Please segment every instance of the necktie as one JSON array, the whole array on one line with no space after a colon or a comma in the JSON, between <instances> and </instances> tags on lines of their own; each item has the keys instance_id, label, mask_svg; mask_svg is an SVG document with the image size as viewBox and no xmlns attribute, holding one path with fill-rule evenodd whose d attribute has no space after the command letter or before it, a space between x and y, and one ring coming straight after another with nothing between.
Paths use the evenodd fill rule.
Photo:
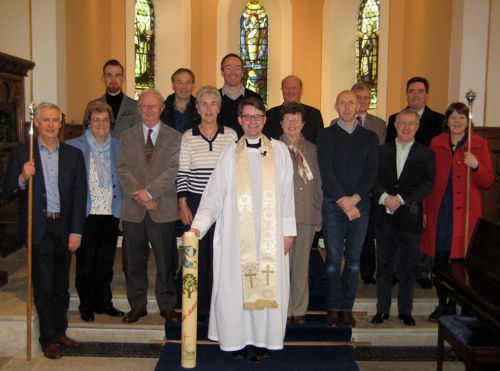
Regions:
<instances>
[{"instance_id":1,"label":"necktie","mask_svg":"<svg viewBox=\"0 0 500 371\"><path fill-rule=\"evenodd\" d=\"M151 138L151 135L153 131L153 129L148 129L148 134L144 149L144 153L146 157L148 164L151 159L154 148L154 146L153 142Z\"/></svg>"},{"instance_id":2,"label":"necktie","mask_svg":"<svg viewBox=\"0 0 500 371\"><path fill-rule=\"evenodd\" d=\"M357 124L362 127L362 118L361 116L357 116Z\"/></svg>"}]
</instances>

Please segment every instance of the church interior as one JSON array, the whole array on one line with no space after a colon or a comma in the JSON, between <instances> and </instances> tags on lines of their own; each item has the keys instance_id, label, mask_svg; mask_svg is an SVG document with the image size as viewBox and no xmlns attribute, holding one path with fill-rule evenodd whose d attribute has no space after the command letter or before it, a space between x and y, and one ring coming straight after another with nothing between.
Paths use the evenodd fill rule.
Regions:
<instances>
[{"instance_id":1,"label":"church interior","mask_svg":"<svg viewBox=\"0 0 500 371\"><path fill-rule=\"evenodd\" d=\"M137 56L136 51L135 0L0 0L0 108L15 115L13 137L4 137L0 129L0 166L4 174L8 154L15 144L26 141L30 103L54 102L62 109L65 119L62 135L69 138L82 131L83 114L88 101L103 94L102 65L109 59L118 59L125 68L124 94L136 97ZM500 96L500 0L378 0L379 12L377 27L376 84L376 104L369 112L385 120L406 106L406 81L413 76L425 76L430 84L428 105L442 114L451 102L466 102L465 94L472 89L476 94L472 109L474 127L489 143L497 179L493 188L482 194L486 220L500 224L500 118L495 108ZM335 98L340 91L351 88L357 79L356 48L360 34L358 23L361 6L370 0L254 0L264 8L268 16L267 52L267 108L282 104L281 80L292 73L303 81L302 102L320 109L326 126L337 116L334 107ZM170 76L179 66L191 69L196 76L195 89L204 85L223 86L219 62L227 53L240 53L240 18L249 0L150 0L154 10L153 85L165 96L172 93ZM138 370L155 369L158 358L155 348L144 356L129 357L124 350L108 358L104 353L69 356L55 363L43 358L36 337L37 318L33 315L33 361L26 361L26 294L26 251L5 236L12 230L16 214L13 205L2 205L0 211L0 279L6 279L0 290L0 364L0 370L44 370L53 369ZM414 313L418 326L408 329L395 320L377 328L368 321L375 312L376 286L360 284L354 310L362 319L353 332L350 346L369 349L354 359L359 370L434 370L438 326L425 320L438 301L433 290L415 289ZM150 289L148 301L152 314L139 324L126 327L121 322L98 317L92 327L79 320L73 263L71 272L70 333L83 341L96 344L115 343L142 344L146 346L160 345L166 334L154 300L154 287ZM118 248L113 285L116 306L124 311L127 307L125 281L119 263L121 253ZM453 371L466 369L459 357L449 352L443 370ZM398 347L412 349L411 355L405 356L397 352ZM370 349L383 356L370 358ZM311 311L310 316L320 316L319 312Z\"/></svg>"}]
</instances>

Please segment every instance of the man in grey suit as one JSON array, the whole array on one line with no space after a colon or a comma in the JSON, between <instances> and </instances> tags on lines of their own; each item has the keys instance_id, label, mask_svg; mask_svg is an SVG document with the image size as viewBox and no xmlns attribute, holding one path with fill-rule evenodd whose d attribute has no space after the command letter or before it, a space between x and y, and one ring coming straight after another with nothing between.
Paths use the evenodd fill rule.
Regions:
<instances>
[{"instance_id":1,"label":"man in grey suit","mask_svg":"<svg viewBox=\"0 0 500 371\"><path fill-rule=\"evenodd\" d=\"M154 252L157 272L156 277L155 295L162 316L169 322L179 322L179 317L174 310L176 302L176 290L173 279L173 251L176 247L174 243L175 222L178 218L176 187L175 181L178 169L181 134L167 125L163 125L159 118L164 108L162 95L156 89L148 89L140 95L138 107L142 123L123 132L121 136L119 156L117 167L123 191L122 215L124 240L127 246L128 261L127 274L127 295L131 310L123 317L123 322L130 323L138 321L140 317L147 315L147 292L148 284L147 263L150 244Z\"/></svg>"},{"instance_id":2,"label":"man in grey suit","mask_svg":"<svg viewBox=\"0 0 500 371\"><path fill-rule=\"evenodd\" d=\"M359 103L359 107L356 113L356 119L358 124L373 132L377 135L380 145L385 144L386 134L386 125L385 121L378 117L369 113L368 112L371 96L371 89L369 85L363 82L358 82L350 89L356 94ZM360 259L360 274L362 279L365 284L376 283L374 275L376 268L375 243L374 220L374 213L376 206L372 201L369 219L368 228Z\"/></svg>"},{"instance_id":3,"label":"man in grey suit","mask_svg":"<svg viewBox=\"0 0 500 371\"><path fill-rule=\"evenodd\" d=\"M115 120L111 133L113 137L120 139L120 135L123 131L140 122L140 117L137 108L137 102L123 93L122 87L124 76L124 69L118 60L112 59L106 62L103 67L103 73L102 80L106 87L106 93L98 99L106 103L112 107Z\"/></svg>"}]
</instances>

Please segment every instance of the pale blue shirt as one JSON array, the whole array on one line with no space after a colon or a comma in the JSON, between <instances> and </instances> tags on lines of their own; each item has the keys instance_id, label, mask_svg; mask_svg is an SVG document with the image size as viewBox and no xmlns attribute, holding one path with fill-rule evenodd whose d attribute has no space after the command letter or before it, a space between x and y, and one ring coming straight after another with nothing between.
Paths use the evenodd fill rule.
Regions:
<instances>
[{"instance_id":1,"label":"pale blue shirt","mask_svg":"<svg viewBox=\"0 0 500 371\"><path fill-rule=\"evenodd\" d=\"M56 148L51 152L42 144L38 141L39 150L42 163L43 172L47 199L47 213L60 213L60 198L58 186L58 177L59 143L58 143Z\"/></svg>"},{"instance_id":2,"label":"pale blue shirt","mask_svg":"<svg viewBox=\"0 0 500 371\"><path fill-rule=\"evenodd\" d=\"M149 129L152 129L153 131L151 134L151 138L154 146L156 143L156 139L157 139L161 123L161 121L157 121L159 122L153 127L151 128L147 127L143 122L143 127L144 143L146 143L147 138Z\"/></svg>"}]
</instances>

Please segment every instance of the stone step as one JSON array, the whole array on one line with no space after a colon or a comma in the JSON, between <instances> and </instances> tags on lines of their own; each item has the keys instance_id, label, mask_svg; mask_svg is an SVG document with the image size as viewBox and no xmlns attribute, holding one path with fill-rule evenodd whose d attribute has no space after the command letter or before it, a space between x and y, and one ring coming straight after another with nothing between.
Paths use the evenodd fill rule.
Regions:
<instances>
[{"instance_id":1,"label":"stone step","mask_svg":"<svg viewBox=\"0 0 500 371\"><path fill-rule=\"evenodd\" d=\"M434 310L437 303L437 298L415 298L413 304L413 309L412 314L425 316L430 314ZM371 316L376 313L376 298L369 298L359 297L355 302L353 310L357 312L364 312ZM113 298L113 302L115 307L125 312L129 310L130 306L125 295L115 295ZM147 310L151 313L155 313L159 312L159 308L154 297L150 295L148 298ZM79 299L77 295L73 293L70 298L70 311L78 311ZM397 299L393 299L390 312L397 314Z\"/></svg>"},{"instance_id":2,"label":"stone step","mask_svg":"<svg viewBox=\"0 0 500 371\"><path fill-rule=\"evenodd\" d=\"M81 320L78 311L70 311L69 320L68 336L73 337L81 341L94 342L121 342L144 343L157 343L165 340L165 333L164 320L156 313L151 313L132 324L124 324L120 318L113 318L103 315L97 315L94 322L87 323ZM357 322L356 326L352 331L352 342L357 343L363 343L363 345L380 346L435 346L437 342L437 324L427 321L427 316L414 316L416 323L415 327L406 326L394 316L382 324L375 325L371 323L371 316L361 312L354 312ZM313 313L309 316L317 316L321 315ZM315 318L314 321L318 322L323 320Z\"/></svg>"}]
</instances>

